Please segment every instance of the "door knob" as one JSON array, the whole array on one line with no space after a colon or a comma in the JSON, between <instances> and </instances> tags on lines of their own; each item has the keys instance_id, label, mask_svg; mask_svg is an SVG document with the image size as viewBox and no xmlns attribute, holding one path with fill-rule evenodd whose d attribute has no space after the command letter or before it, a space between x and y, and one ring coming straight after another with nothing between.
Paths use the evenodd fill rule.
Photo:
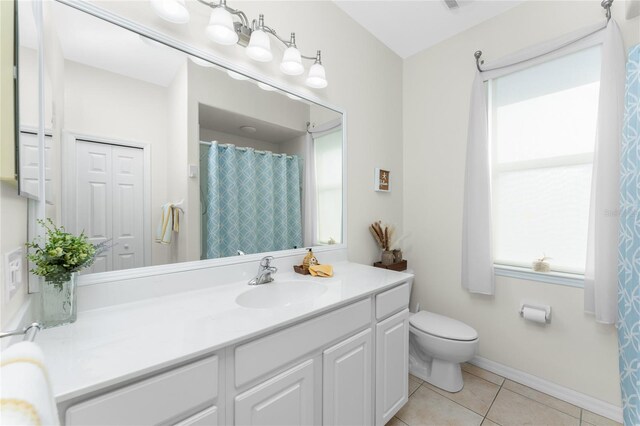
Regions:
<instances>
[{"instance_id":1,"label":"door knob","mask_svg":"<svg viewBox=\"0 0 640 426\"><path fill-rule=\"evenodd\" d=\"M128 250L129 249L129 245L127 244L124 245L125 250Z\"/></svg>"}]
</instances>

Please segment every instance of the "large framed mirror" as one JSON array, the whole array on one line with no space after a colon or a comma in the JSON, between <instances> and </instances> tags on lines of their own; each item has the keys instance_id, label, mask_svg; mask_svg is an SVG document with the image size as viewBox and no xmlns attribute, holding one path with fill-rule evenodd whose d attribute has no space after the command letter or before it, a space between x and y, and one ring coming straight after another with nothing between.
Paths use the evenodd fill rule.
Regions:
<instances>
[{"instance_id":1,"label":"large framed mirror","mask_svg":"<svg viewBox=\"0 0 640 426\"><path fill-rule=\"evenodd\" d=\"M44 78L46 217L76 233L84 232L94 244L106 243L109 247L84 274L107 281L113 272L126 270L187 262L206 261L244 255L344 244L344 197L345 127L343 111L251 78L217 64L212 56L173 45L170 40L114 23L97 13L56 1L48 4L44 19ZM19 2L20 50L20 145L29 147L37 134L36 99L29 88L37 87L36 32L29 1Z\"/></svg>"}]
</instances>

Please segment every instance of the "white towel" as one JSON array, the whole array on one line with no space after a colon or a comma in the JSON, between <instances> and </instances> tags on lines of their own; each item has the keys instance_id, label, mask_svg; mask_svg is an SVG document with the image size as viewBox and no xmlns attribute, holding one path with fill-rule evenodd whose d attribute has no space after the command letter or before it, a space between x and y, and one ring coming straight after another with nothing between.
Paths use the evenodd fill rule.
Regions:
<instances>
[{"instance_id":1,"label":"white towel","mask_svg":"<svg viewBox=\"0 0 640 426\"><path fill-rule=\"evenodd\" d=\"M160 220L158 224L156 235L156 242L163 244L170 244L171 242L173 226L173 211L174 211L172 203L165 203L161 209L162 211Z\"/></svg>"},{"instance_id":2,"label":"white towel","mask_svg":"<svg viewBox=\"0 0 640 426\"><path fill-rule=\"evenodd\" d=\"M0 354L0 375L1 379L0 394L0 425L59 425L58 413L42 352L36 344L31 342L21 342L12 345Z\"/></svg>"}]
</instances>

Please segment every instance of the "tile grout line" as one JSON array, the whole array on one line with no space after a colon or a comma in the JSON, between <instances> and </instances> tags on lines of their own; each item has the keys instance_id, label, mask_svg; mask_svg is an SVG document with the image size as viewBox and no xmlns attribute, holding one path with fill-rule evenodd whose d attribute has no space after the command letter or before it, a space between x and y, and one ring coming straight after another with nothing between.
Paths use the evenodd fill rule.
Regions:
<instances>
[{"instance_id":1,"label":"tile grout line","mask_svg":"<svg viewBox=\"0 0 640 426\"><path fill-rule=\"evenodd\" d=\"M425 381L421 384L421 388L423 385L424 387L425 389L435 393L436 394L443 397L457 405L472 413L482 417L484 418L482 415L471 409L452 399L447 396L440 393L426 386L425 387L424 384L428 382Z\"/></svg>"},{"instance_id":2,"label":"tile grout line","mask_svg":"<svg viewBox=\"0 0 640 426\"><path fill-rule=\"evenodd\" d=\"M505 389L527 399L533 402L573 418L575 419L579 419L580 422L582 422L582 413L583 409L582 408L569 403L565 401L561 400L543 392L538 391L523 384L518 382L512 381L513 382L533 390L542 394L566 403L580 409L580 413L579 417L574 417L574 416L563 411L548 404L537 400L512 389Z\"/></svg>"},{"instance_id":3,"label":"tile grout line","mask_svg":"<svg viewBox=\"0 0 640 426\"><path fill-rule=\"evenodd\" d=\"M483 419L483 423L486 418L487 420L487 416L496 400L499 394L503 387L503 386L507 379L505 378L503 378L503 380L490 405ZM488 419L492 422L497 424L499 423L492 421L494 420Z\"/></svg>"}]
</instances>

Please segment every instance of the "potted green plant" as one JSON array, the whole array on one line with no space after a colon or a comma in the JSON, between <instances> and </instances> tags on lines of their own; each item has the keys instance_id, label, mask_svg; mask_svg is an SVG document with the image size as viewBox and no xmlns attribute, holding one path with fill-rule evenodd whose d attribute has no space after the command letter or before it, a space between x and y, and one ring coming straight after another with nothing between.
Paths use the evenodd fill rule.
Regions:
<instances>
[{"instance_id":1,"label":"potted green plant","mask_svg":"<svg viewBox=\"0 0 640 426\"><path fill-rule=\"evenodd\" d=\"M39 220L38 223L47 231L43 242L41 237L37 237L26 246L31 250L27 257L36 266L30 271L34 274L45 277L40 289L41 309L39 322L46 328L75 322L77 316L76 287L77 273L93 263L97 255L107 248L106 243L95 245L91 244L83 232L78 236L65 231L64 227L56 225L49 218L45 221Z\"/></svg>"}]
</instances>

